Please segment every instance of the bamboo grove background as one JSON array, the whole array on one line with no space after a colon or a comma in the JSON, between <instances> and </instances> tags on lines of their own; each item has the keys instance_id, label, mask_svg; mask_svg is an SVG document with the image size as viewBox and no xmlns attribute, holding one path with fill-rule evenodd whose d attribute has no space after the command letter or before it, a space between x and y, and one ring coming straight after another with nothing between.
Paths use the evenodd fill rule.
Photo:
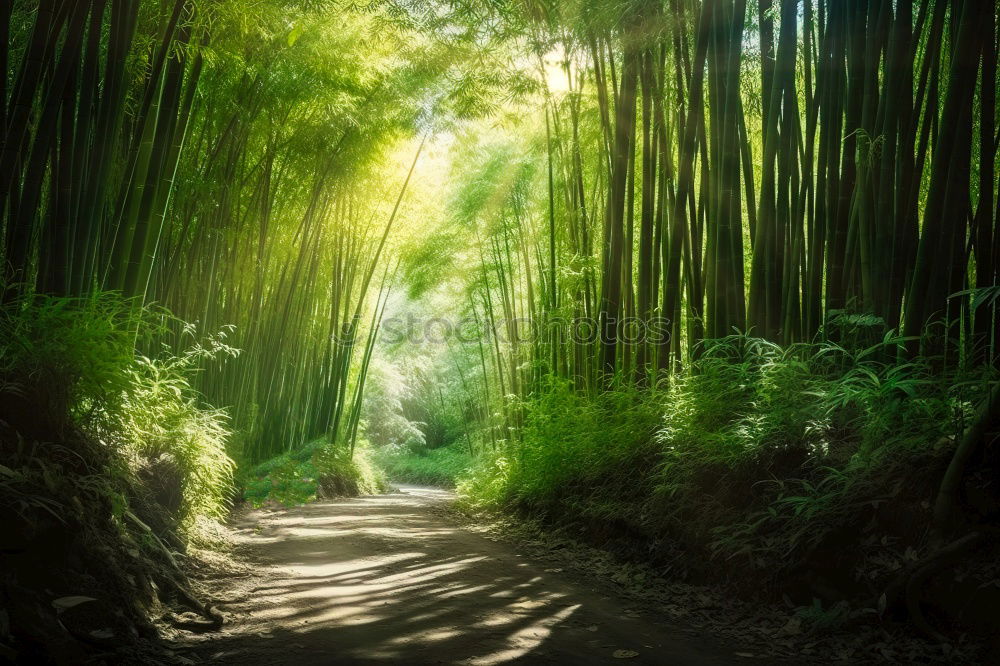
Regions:
<instances>
[{"instance_id":1,"label":"bamboo grove background","mask_svg":"<svg viewBox=\"0 0 1000 666\"><path fill-rule=\"evenodd\" d=\"M256 460L326 433L352 443L357 434L365 360L369 355L387 272L383 251L406 181L380 173L387 147L402 136L428 131L430 118L473 112L487 83L466 86L447 96L445 82L466 77L463 62L476 56L476 43L456 30L448 41L434 37L436 28L376 6L360 9L333 2L226 2L187 0L22 0L1 5L0 122L2 137L0 200L6 299L34 293L76 297L109 290L170 311L162 336L144 343L152 354L160 343L181 349L191 336L213 335L215 342L240 350L236 359L204 367L196 385L209 403L228 406L245 458Z\"/></svg>"},{"instance_id":2,"label":"bamboo grove background","mask_svg":"<svg viewBox=\"0 0 1000 666\"><path fill-rule=\"evenodd\" d=\"M910 351L940 358L940 366L994 362L998 324L993 305L1000 249L997 227L997 6L974 0L707 0L477 4L270 2L253 5L218 1L37 0L3 4L1 198L7 291L79 295L107 289L161 304L202 331L224 330L242 354L222 368L206 368L198 383L210 403L228 406L254 460L326 431L353 440L385 290L398 273L383 244L406 178L388 193L379 160L392 141L429 132L431 120L494 117L504 105L516 105L526 128L520 150L489 146L456 156L455 201L448 220L411 243L399 274L414 297L454 262L465 284L458 309L472 316L480 331L507 334L482 337L448 367L459 375L468 418L487 419L492 441L519 424L518 398L530 397L553 377L594 392L616 381L655 387L686 366L707 340L739 331L784 344L839 337L845 321L866 321L873 337L897 330L909 339ZM617 326L626 316L648 324L668 319L671 335L654 344L627 342ZM568 330L582 320L597 321L598 339L574 342ZM544 334L523 342L516 329L526 319Z\"/></svg>"},{"instance_id":3,"label":"bamboo grove background","mask_svg":"<svg viewBox=\"0 0 1000 666\"><path fill-rule=\"evenodd\" d=\"M611 378L640 385L666 381L700 352L702 341L744 332L780 344L837 340L861 326L868 343L894 332L905 337L910 352L937 358L939 367L993 362L996 358L997 184L997 7L990 2L768 0L632 2L628 3L532 3L527 14L543 103L533 153L517 152L508 145L480 146L453 198L452 223L458 227L483 219L467 309L491 336L509 342L485 349L479 371L496 393L528 396L551 377L566 378L583 390L600 390ZM650 331L667 319L671 336L646 344L614 324L627 318ZM533 345L520 343L514 325L542 332ZM423 288L421 271L411 269L417 293ZM592 334L571 336L575 325Z\"/></svg>"}]
</instances>

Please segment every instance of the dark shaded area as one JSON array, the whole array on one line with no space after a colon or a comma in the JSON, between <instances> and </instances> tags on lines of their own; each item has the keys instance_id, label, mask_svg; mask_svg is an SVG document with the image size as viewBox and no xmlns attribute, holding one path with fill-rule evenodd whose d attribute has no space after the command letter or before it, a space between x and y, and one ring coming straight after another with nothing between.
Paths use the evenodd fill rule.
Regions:
<instances>
[{"instance_id":1,"label":"dark shaded area","mask_svg":"<svg viewBox=\"0 0 1000 666\"><path fill-rule=\"evenodd\" d=\"M1000 525L998 513L1000 462L996 431L991 431L969 465L972 472L959 483L956 513L945 535L932 534L933 501L952 455L952 441L907 459L894 460L890 474L873 476L847 510L832 514L814 543L806 548L745 553L743 557L722 557L713 552L725 526L754 507L763 514L772 498L762 490L761 479L808 477L818 466L797 461L787 471L754 461L737 470L706 464L688 491L689 506L678 512L678 499L655 492L656 458L642 457L642 451L604 478L565 485L557 497L540 504L528 498L512 501L509 508L525 519L538 521L555 540L566 535L614 554L620 561L652 566L675 580L720 587L745 601L822 609L834 628L848 631L861 625L881 626L890 631L930 638L941 644L970 641L983 643L986 655L1000 656ZM761 544L785 544L777 525L760 539ZM955 553L943 552L962 541ZM913 618L917 608L925 617ZM796 452L782 452L793 458Z\"/></svg>"},{"instance_id":2,"label":"dark shaded area","mask_svg":"<svg viewBox=\"0 0 1000 666\"><path fill-rule=\"evenodd\" d=\"M169 487L170 476L162 472L150 488L122 469L114 451L80 429L70 419L65 397L51 389L55 378L40 372L33 376L0 375L0 543L0 663L37 664L75 664L100 655L110 663L129 663L119 649L136 655L158 653L156 632L149 615L164 603L198 604L187 591L185 574L177 565L185 546L178 537L168 500L179 492Z\"/></svg>"}]
</instances>

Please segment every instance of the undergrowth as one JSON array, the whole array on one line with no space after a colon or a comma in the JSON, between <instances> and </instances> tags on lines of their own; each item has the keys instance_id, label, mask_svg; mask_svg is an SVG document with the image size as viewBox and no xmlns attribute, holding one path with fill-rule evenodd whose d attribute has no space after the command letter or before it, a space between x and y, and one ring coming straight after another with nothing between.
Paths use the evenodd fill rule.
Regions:
<instances>
[{"instance_id":1,"label":"undergrowth","mask_svg":"<svg viewBox=\"0 0 1000 666\"><path fill-rule=\"evenodd\" d=\"M370 449L363 441L355 449L353 456L341 447L332 446L326 438L318 438L301 447L270 459L250 469L241 480L244 499L254 506L260 506L270 501L288 505L299 505L321 498L379 493L388 488L381 469L372 462Z\"/></svg>"},{"instance_id":2,"label":"undergrowth","mask_svg":"<svg viewBox=\"0 0 1000 666\"><path fill-rule=\"evenodd\" d=\"M412 449L404 445L382 447L375 450L374 460L385 472L390 480L406 483L423 484L449 488L455 487L457 481L468 473L475 460L464 445L456 442L443 447Z\"/></svg>"},{"instance_id":3,"label":"undergrowth","mask_svg":"<svg viewBox=\"0 0 1000 666\"><path fill-rule=\"evenodd\" d=\"M858 351L827 343L784 347L746 336L737 335L705 344L697 361L668 388L642 392L626 385L594 396L582 394L560 383L528 403L522 436L476 467L457 484L464 502L474 508L503 508L526 512L559 523L577 523L587 536L659 563L677 575L741 583L750 588L790 594L808 604L827 587L845 596L865 597L906 564L904 552L925 549L931 499L960 432L992 378L986 373L942 373L934 358L897 362L904 341L888 337L881 343Z\"/></svg>"},{"instance_id":4,"label":"undergrowth","mask_svg":"<svg viewBox=\"0 0 1000 666\"><path fill-rule=\"evenodd\" d=\"M230 497L234 465L226 450L229 433L226 411L205 406L189 381L201 361L238 353L225 344L225 332L199 340L191 327L185 327L178 354L164 347L153 358L135 352L136 345L164 333L160 323L169 313L139 306L114 294L100 293L88 298L35 297L6 305L0 313L0 389L9 400L23 403L26 419L46 420L59 433L76 428L105 447L117 475L124 475L146 487L183 529L191 529L200 517L220 518L225 514ZM30 439L31 428L21 422L22 439Z\"/></svg>"},{"instance_id":5,"label":"undergrowth","mask_svg":"<svg viewBox=\"0 0 1000 666\"><path fill-rule=\"evenodd\" d=\"M142 306L114 294L100 293L88 298L26 297L0 306L0 498L6 524L0 547L0 597L5 607L5 632L23 658L76 663L95 645L92 635L61 626L51 602L60 595L86 601L85 617L115 628L100 646L124 646L142 635L153 636L148 616L161 602L180 603L208 617L210 623L221 621L186 590L185 555L189 544L212 532L213 522L227 512L234 466L226 451L229 429L225 412L206 406L188 381L203 360L236 354L219 335L200 340L189 326L176 343L179 353L165 348L144 357L135 348L153 348L153 339L164 339L169 313Z\"/></svg>"}]
</instances>

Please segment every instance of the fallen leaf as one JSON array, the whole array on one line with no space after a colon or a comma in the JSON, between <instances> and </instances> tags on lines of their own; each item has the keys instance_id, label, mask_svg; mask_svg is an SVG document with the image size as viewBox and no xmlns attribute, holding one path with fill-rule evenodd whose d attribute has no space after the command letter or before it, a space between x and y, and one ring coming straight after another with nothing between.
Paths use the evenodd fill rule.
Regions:
<instances>
[{"instance_id":1,"label":"fallen leaf","mask_svg":"<svg viewBox=\"0 0 1000 666\"><path fill-rule=\"evenodd\" d=\"M791 617L788 621L778 632L779 637L783 635L788 636L798 635L802 633L801 620L799 617Z\"/></svg>"},{"instance_id":2,"label":"fallen leaf","mask_svg":"<svg viewBox=\"0 0 1000 666\"><path fill-rule=\"evenodd\" d=\"M613 652L612 656L617 659L628 659L636 657L639 653L633 650L620 649Z\"/></svg>"},{"instance_id":3,"label":"fallen leaf","mask_svg":"<svg viewBox=\"0 0 1000 666\"><path fill-rule=\"evenodd\" d=\"M88 596L64 596L56 599L52 601L52 606L56 609L57 613L61 613L80 604L88 602L96 601L96 599Z\"/></svg>"}]
</instances>

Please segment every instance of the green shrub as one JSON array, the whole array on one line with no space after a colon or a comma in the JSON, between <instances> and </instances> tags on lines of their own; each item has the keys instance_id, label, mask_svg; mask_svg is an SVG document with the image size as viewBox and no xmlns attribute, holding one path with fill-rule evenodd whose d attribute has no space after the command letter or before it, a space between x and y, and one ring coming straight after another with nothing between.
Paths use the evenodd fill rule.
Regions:
<instances>
[{"instance_id":1,"label":"green shrub","mask_svg":"<svg viewBox=\"0 0 1000 666\"><path fill-rule=\"evenodd\" d=\"M453 488L458 480L467 474L474 463L474 459L465 445L456 442L447 446L431 449L420 448L416 451L406 445L397 447L389 446L376 449L374 455L377 463L391 480L405 483L424 484Z\"/></svg>"},{"instance_id":2,"label":"green shrub","mask_svg":"<svg viewBox=\"0 0 1000 666\"><path fill-rule=\"evenodd\" d=\"M321 447L313 459L318 472L319 490L323 497L354 496L384 492L388 487L384 472L373 462L371 449L367 442L361 440L354 448L353 452L342 446L328 445Z\"/></svg>"},{"instance_id":3,"label":"green shrub","mask_svg":"<svg viewBox=\"0 0 1000 666\"><path fill-rule=\"evenodd\" d=\"M703 356L670 392L663 427L657 436L663 448L653 511L660 529L700 552L776 577L806 559L834 534L853 533L860 539L864 527L870 528L881 503L908 501L900 494L905 484L922 501L930 497L934 486L933 470L940 467L951 448L937 446L944 436L956 432L955 414L969 411L971 405L955 392L956 377L933 375L929 360L896 363L901 340L889 338L873 347L853 352L829 343L784 348L740 335L708 344Z\"/></svg>"},{"instance_id":4,"label":"green shrub","mask_svg":"<svg viewBox=\"0 0 1000 666\"><path fill-rule=\"evenodd\" d=\"M932 358L899 362L902 340L890 337L867 349L851 350L828 343L783 347L745 335L706 342L698 358L667 390L643 391L621 386L595 396L580 394L567 385L556 385L528 402L520 437L478 463L457 484L465 502L476 507L518 508L563 523L576 523L608 540L625 534L648 543L658 557L715 577L725 570L746 578L748 574L776 582L823 553L832 539L855 539L849 546L853 563L842 563L848 579L885 537L920 547L926 531L926 509L953 448L953 437L992 377L989 373L943 372ZM883 520L889 505L914 516L910 521Z\"/></svg>"},{"instance_id":5,"label":"green shrub","mask_svg":"<svg viewBox=\"0 0 1000 666\"><path fill-rule=\"evenodd\" d=\"M87 298L29 297L0 309L0 375L3 391L30 404L38 418L59 429L77 427L105 447L108 460L119 473L159 485L153 492L160 500L165 492L178 495L173 516L182 527L190 528L199 517L221 518L226 510L234 466L225 450L229 432L224 411L204 406L188 381L202 359L237 353L224 344L224 333L193 344L177 356L165 350L152 359L135 353L135 345L163 332L162 321L170 315L109 293L99 293ZM157 467L158 474L149 473L151 465ZM191 327L184 330L193 336Z\"/></svg>"},{"instance_id":6,"label":"green shrub","mask_svg":"<svg viewBox=\"0 0 1000 666\"><path fill-rule=\"evenodd\" d=\"M270 500L287 505L303 504L315 499L318 485L318 473L313 461L313 456L324 443L324 440L314 440L300 449L277 456L258 465L245 474L241 474L241 484L244 489L243 498L256 507Z\"/></svg>"},{"instance_id":7,"label":"green shrub","mask_svg":"<svg viewBox=\"0 0 1000 666\"><path fill-rule=\"evenodd\" d=\"M318 438L297 449L275 457L256 466L243 476L241 483L244 488L243 498L255 506L260 506L269 501L277 502L285 505L301 505L323 497L351 496L383 492L387 487L383 472L372 460L372 454L366 443L361 442L356 446L353 457L344 448L331 445L326 438Z\"/></svg>"},{"instance_id":8,"label":"green shrub","mask_svg":"<svg viewBox=\"0 0 1000 666\"><path fill-rule=\"evenodd\" d=\"M656 449L653 436L661 420L662 407L659 393L626 388L605 392L593 397L579 394L567 383L559 383L526 405L525 424L518 439L504 444L497 453L478 464L458 486L469 503L479 506L520 506L542 511L557 510L564 501L573 501L575 511L598 515L616 511L618 501L629 503L641 490L645 478L634 471L646 469L655 459ZM610 505L605 499L615 499Z\"/></svg>"}]
</instances>

